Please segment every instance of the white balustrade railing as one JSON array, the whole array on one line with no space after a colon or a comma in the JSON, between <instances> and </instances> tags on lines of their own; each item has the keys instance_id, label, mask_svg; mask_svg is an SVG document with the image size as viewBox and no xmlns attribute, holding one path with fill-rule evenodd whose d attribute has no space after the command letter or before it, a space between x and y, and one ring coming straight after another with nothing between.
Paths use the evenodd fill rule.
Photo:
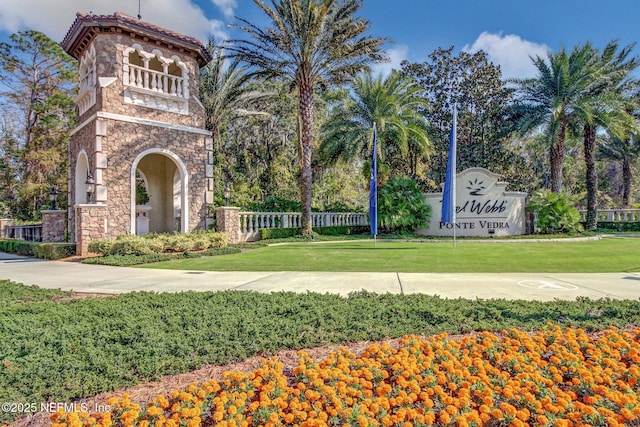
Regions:
<instances>
[{"instance_id":1,"label":"white balustrade railing","mask_svg":"<svg viewBox=\"0 0 640 427\"><path fill-rule=\"evenodd\" d=\"M289 212L239 212L239 227L242 240L253 240L259 236L259 229L301 227L301 213ZM312 213L312 227L347 226L368 225L368 214L362 213L322 212L317 213Z\"/></svg>"},{"instance_id":2,"label":"white balustrade railing","mask_svg":"<svg viewBox=\"0 0 640 427\"><path fill-rule=\"evenodd\" d=\"M608 222L636 222L640 221L640 209L630 209L621 208L617 209L597 209L597 221ZM587 212L583 210L579 212L583 215L582 216L583 221L586 221L586 216Z\"/></svg>"},{"instance_id":3,"label":"white balustrade railing","mask_svg":"<svg viewBox=\"0 0 640 427\"><path fill-rule=\"evenodd\" d=\"M134 87L146 89L153 91L183 98L188 97L185 91L184 78L177 76L131 64L129 66L129 85Z\"/></svg>"}]
</instances>

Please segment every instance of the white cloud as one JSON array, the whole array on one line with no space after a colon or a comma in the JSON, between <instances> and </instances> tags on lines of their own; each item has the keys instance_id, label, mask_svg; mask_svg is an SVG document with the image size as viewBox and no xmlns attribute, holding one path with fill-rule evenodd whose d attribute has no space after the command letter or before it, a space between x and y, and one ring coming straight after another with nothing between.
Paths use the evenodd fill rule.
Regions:
<instances>
[{"instance_id":1,"label":"white cloud","mask_svg":"<svg viewBox=\"0 0 640 427\"><path fill-rule=\"evenodd\" d=\"M210 35L214 37L217 43L227 40L231 37L230 36L227 30L227 25L223 21L217 20L210 20L210 26L209 31Z\"/></svg>"},{"instance_id":2,"label":"white cloud","mask_svg":"<svg viewBox=\"0 0 640 427\"><path fill-rule=\"evenodd\" d=\"M381 74L384 76L388 76L391 72L392 69L400 70L400 63L407 58L409 50L408 46L404 45L398 45L393 48L387 50L387 54L390 58L390 62L379 63L372 66L372 70L374 75Z\"/></svg>"},{"instance_id":3,"label":"white cloud","mask_svg":"<svg viewBox=\"0 0 640 427\"><path fill-rule=\"evenodd\" d=\"M235 11L236 6L237 7L237 0L211 0L213 4L219 8L225 16L225 17L230 18L234 17Z\"/></svg>"},{"instance_id":4,"label":"white cloud","mask_svg":"<svg viewBox=\"0 0 640 427\"><path fill-rule=\"evenodd\" d=\"M536 56L545 57L550 50L548 46L524 40L520 37L512 34L506 35L482 32L471 46L465 45L462 50L472 53L482 50L487 53L488 59L495 64L501 67L503 78L526 78L535 77L536 73L536 69L532 62L531 58Z\"/></svg>"},{"instance_id":5,"label":"white cloud","mask_svg":"<svg viewBox=\"0 0 640 427\"><path fill-rule=\"evenodd\" d=\"M74 21L76 12L91 12L95 14L110 15L117 11L136 17L138 13L138 3L130 0L59 0L53 1L31 0L0 0L0 31L15 32L27 29L33 29L44 33L54 40L61 41ZM225 39L229 36L223 29L224 25L221 21L207 18L202 10L190 0L142 0L141 7L141 14L143 20L199 39L205 43L211 35Z\"/></svg>"}]
</instances>

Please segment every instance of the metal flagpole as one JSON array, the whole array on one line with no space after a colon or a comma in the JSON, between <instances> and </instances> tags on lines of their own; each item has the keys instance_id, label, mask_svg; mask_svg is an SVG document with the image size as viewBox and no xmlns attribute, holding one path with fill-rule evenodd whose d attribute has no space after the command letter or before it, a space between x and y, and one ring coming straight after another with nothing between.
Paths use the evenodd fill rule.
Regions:
<instances>
[{"instance_id":1,"label":"metal flagpole","mask_svg":"<svg viewBox=\"0 0 640 427\"><path fill-rule=\"evenodd\" d=\"M456 150L456 141L457 113L455 103L452 114L453 118L450 135L448 159L447 164L445 182L442 201L442 212L441 223L452 224L453 228L453 239L454 249L456 246Z\"/></svg>"},{"instance_id":2,"label":"metal flagpole","mask_svg":"<svg viewBox=\"0 0 640 427\"><path fill-rule=\"evenodd\" d=\"M452 143L453 147L451 155L453 156L452 166L453 165L451 188L452 196L452 204L451 208L452 210L453 232L453 242L454 250L456 247L456 208L457 204L456 195L456 181L457 159L457 107L454 102L453 110L452 133Z\"/></svg>"},{"instance_id":3,"label":"metal flagpole","mask_svg":"<svg viewBox=\"0 0 640 427\"><path fill-rule=\"evenodd\" d=\"M377 137L376 132L376 125L374 121L373 128L372 159L371 167L370 188L369 202L370 202L369 210L370 218L370 231L374 238L374 246L376 248L378 227L377 212L377 162L376 141Z\"/></svg>"}]
</instances>

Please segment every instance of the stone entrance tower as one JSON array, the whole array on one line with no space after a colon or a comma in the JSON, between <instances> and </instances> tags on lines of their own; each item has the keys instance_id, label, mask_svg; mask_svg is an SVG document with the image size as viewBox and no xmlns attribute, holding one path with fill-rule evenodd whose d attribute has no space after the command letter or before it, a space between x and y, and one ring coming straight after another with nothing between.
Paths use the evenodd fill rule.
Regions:
<instances>
[{"instance_id":1,"label":"stone entrance tower","mask_svg":"<svg viewBox=\"0 0 640 427\"><path fill-rule=\"evenodd\" d=\"M212 200L211 133L204 129L204 110L198 99L199 69L211 59L200 41L117 12L112 15L79 14L61 44L65 50L79 61L79 91L77 97L77 127L72 131L69 143L69 230L79 254L86 254L88 242L96 238L150 232L186 231L206 227Z\"/></svg>"}]
</instances>

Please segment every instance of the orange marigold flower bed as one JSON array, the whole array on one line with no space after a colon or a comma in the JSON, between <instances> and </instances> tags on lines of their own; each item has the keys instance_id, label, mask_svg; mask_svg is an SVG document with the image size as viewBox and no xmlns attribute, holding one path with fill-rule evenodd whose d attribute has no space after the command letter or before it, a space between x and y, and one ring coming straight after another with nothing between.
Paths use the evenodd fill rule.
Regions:
<instances>
[{"instance_id":1,"label":"orange marigold flower bed","mask_svg":"<svg viewBox=\"0 0 640 427\"><path fill-rule=\"evenodd\" d=\"M75 413L57 413L52 418L54 427L73 426L335 426L554 426L639 425L640 328L626 333L612 328L597 337L590 337L582 329L550 327L534 334L514 329L497 334L484 332L453 340L445 334L427 338L404 336L398 349L385 345L372 345L359 357L346 350L339 350L320 362L314 362L305 352L300 352L298 366L290 375L284 375L282 364L275 359L264 360L260 368L248 374L229 371L222 380L195 384L166 396L160 396L143 407L130 401L127 396L110 400L112 412L101 414Z\"/></svg>"}]
</instances>

